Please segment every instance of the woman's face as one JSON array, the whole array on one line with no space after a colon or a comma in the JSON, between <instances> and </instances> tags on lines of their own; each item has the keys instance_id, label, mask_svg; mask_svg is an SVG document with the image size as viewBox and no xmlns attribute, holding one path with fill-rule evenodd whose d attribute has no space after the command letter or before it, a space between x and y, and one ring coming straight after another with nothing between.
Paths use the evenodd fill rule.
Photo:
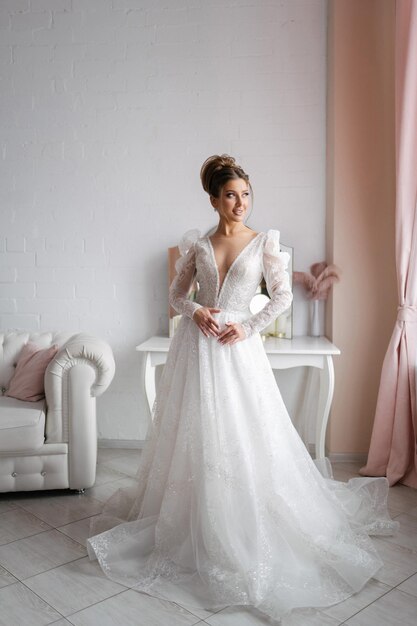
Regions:
<instances>
[{"instance_id":1,"label":"woman's face","mask_svg":"<svg viewBox=\"0 0 417 626\"><path fill-rule=\"evenodd\" d=\"M240 179L232 179L225 183L221 190L219 197L217 198L210 196L212 206L218 211L220 219L230 222L241 222L245 219L249 204L250 192L248 183L244 180Z\"/></svg>"}]
</instances>

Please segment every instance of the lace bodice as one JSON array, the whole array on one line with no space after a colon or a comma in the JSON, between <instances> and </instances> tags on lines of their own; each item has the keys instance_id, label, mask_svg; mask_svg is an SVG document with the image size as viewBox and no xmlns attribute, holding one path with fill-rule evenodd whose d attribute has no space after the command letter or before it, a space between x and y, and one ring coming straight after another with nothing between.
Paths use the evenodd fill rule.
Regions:
<instances>
[{"instance_id":1,"label":"lace bodice","mask_svg":"<svg viewBox=\"0 0 417 626\"><path fill-rule=\"evenodd\" d=\"M215 307L232 312L247 313L247 318L241 322L247 337L266 328L270 323L290 306L293 298L287 269L290 256L285 252L281 252L279 242L280 234L279 230L269 230L265 233L260 232L245 246L235 259L227 272L220 288L219 274L212 245L208 236L201 236L197 229L186 232L179 245L181 255L176 264L177 273L170 286L169 301L172 307L179 313L192 318L196 309L202 306ZM260 312L251 315L249 305L264 275L269 295L271 299ZM198 292L195 302L188 298L190 290L195 276L198 282Z\"/></svg>"}]
</instances>

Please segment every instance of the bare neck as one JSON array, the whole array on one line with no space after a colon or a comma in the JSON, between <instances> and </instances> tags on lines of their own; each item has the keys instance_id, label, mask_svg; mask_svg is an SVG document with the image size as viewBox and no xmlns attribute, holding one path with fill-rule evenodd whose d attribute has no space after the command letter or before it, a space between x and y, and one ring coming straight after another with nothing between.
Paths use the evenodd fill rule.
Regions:
<instances>
[{"instance_id":1,"label":"bare neck","mask_svg":"<svg viewBox=\"0 0 417 626\"><path fill-rule=\"evenodd\" d=\"M216 230L214 234L217 235L221 235L227 237L232 237L251 230L246 225L241 222L233 223L228 222L224 220L220 219L219 223Z\"/></svg>"}]
</instances>

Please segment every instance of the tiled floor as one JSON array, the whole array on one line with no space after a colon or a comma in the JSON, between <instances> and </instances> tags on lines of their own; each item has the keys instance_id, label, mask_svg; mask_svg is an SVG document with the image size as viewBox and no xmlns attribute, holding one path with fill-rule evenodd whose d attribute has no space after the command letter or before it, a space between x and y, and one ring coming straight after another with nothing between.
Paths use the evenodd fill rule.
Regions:
<instances>
[{"instance_id":1,"label":"tiled floor","mask_svg":"<svg viewBox=\"0 0 417 626\"><path fill-rule=\"evenodd\" d=\"M17 494L0 494L0 626L39 626L47 624L85 626L189 626L194 624L217 626L272 626L273 622L254 609L230 607L217 612L188 610L174 603L160 600L112 582L103 575L96 561L91 562L86 555L85 542L91 517L100 512L102 504L117 488L132 485L140 451L113 449L100 449L96 486L82 495L66 492L37 492ZM391 515L401 522L401 530L396 536L374 539L385 565L362 591L343 602L318 612L307 610L288 621L284 621L284 626L334 626L341 624L352 626L416 626L417 622L417 491L398 484L390 489L389 503ZM333 465L334 478L345 481L357 474L359 464L339 463Z\"/></svg>"}]
</instances>

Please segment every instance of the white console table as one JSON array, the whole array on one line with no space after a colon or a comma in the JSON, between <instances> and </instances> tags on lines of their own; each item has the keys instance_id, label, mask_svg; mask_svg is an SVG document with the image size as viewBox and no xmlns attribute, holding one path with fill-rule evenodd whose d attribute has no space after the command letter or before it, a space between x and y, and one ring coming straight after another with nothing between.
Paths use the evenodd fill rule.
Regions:
<instances>
[{"instance_id":1,"label":"white console table","mask_svg":"<svg viewBox=\"0 0 417 626\"><path fill-rule=\"evenodd\" d=\"M323 459L325 455L325 438L328 419L334 391L334 372L332 356L340 354L340 350L325 337L298 336L291 339L283 339L267 337L264 342L265 350L271 365L272 369L284 369L302 366L309 366L309 370L304 407L308 406L312 391L312 368L319 368L319 393L315 426L315 451L316 459ZM165 363L171 340L169 337L155 336L137 346L136 350L145 354L145 362L144 377L142 382L143 391L146 395L150 412L151 412L155 397L155 367ZM305 440L307 425L304 423L304 431L299 434Z\"/></svg>"}]
</instances>

